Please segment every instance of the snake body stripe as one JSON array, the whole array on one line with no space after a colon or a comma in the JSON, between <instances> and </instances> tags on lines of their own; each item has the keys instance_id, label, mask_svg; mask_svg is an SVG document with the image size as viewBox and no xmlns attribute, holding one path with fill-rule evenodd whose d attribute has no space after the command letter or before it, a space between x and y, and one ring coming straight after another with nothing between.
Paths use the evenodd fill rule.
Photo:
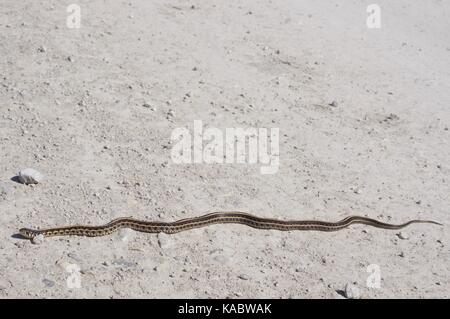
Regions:
<instances>
[{"instance_id":1,"label":"snake body stripe","mask_svg":"<svg viewBox=\"0 0 450 319\"><path fill-rule=\"evenodd\" d=\"M130 228L136 231L148 233L158 233L162 232L170 234L215 224L226 224L228 223L245 225L257 229L270 229L282 231L291 231L295 230L304 231L308 230L315 231L335 231L343 229L353 224L362 224L374 227L394 230L403 228L414 223L427 223L443 225L437 222L429 220L411 220L402 224L390 224L366 217L358 216L350 216L336 222L331 222L311 220L279 220L259 217L245 213L239 212L217 212L197 217L184 219L172 222L143 221L127 217L115 219L105 225L95 226L80 225L42 229L43 230L35 229L23 228L19 230L20 234L25 238L32 239L40 234L45 237L58 236L80 236L95 237L108 235L122 228Z\"/></svg>"}]
</instances>

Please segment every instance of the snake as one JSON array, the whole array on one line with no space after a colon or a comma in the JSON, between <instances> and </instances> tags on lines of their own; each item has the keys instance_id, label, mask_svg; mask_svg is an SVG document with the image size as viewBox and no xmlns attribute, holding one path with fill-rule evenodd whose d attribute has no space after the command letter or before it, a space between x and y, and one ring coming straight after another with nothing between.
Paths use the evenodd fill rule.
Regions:
<instances>
[{"instance_id":1,"label":"snake","mask_svg":"<svg viewBox=\"0 0 450 319\"><path fill-rule=\"evenodd\" d=\"M147 233L164 233L171 234L216 224L240 224L258 229L268 230L289 231L317 231L328 232L341 230L353 224L362 224L378 228L394 230L401 229L413 223L427 223L441 225L440 223L429 220L411 220L401 224L391 224L382 222L371 218L359 216L350 216L336 222L331 222L315 220L280 220L269 218L264 218L241 212L216 212L197 217L183 219L172 222L148 221L139 220L128 217L123 217L115 219L106 224L98 226L79 225L40 229L21 228L19 232L21 236L27 239L33 239L40 234L44 237L61 236L82 236L93 237L109 235L123 228L129 228L135 231Z\"/></svg>"}]
</instances>

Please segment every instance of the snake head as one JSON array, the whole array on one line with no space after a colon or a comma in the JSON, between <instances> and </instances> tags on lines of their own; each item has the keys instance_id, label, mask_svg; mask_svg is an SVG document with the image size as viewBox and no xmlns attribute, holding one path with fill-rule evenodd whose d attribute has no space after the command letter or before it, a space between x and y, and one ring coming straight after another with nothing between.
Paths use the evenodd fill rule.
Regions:
<instances>
[{"instance_id":1,"label":"snake head","mask_svg":"<svg viewBox=\"0 0 450 319\"><path fill-rule=\"evenodd\" d=\"M34 230L26 228L21 228L19 231L20 235L27 239L33 239L38 233Z\"/></svg>"}]
</instances>

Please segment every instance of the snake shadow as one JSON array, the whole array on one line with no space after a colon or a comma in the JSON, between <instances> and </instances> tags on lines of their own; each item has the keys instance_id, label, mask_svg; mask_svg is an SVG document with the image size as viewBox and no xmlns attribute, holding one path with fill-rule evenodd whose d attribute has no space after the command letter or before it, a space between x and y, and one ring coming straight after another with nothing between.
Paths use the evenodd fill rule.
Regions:
<instances>
[{"instance_id":1,"label":"snake shadow","mask_svg":"<svg viewBox=\"0 0 450 319\"><path fill-rule=\"evenodd\" d=\"M22 184L20 181L19 176L17 175L12 177L11 176L10 180L17 183Z\"/></svg>"},{"instance_id":2,"label":"snake shadow","mask_svg":"<svg viewBox=\"0 0 450 319\"><path fill-rule=\"evenodd\" d=\"M18 239L27 240L29 239L25 237L19 233L14 233L16 234L11 235L11 238Z\"/></svg>"},{"instance_id":3,"label":"snake shadow","mask_svg":"<svg viewBox=\"0 0 450 319\"><path fill-rule=\"evenodd\" d=\"M339 290L335 290L335 292L345 298L347 298L346 295L345 291L343 290L337 289Z\"/></svg>"}]
</instances>

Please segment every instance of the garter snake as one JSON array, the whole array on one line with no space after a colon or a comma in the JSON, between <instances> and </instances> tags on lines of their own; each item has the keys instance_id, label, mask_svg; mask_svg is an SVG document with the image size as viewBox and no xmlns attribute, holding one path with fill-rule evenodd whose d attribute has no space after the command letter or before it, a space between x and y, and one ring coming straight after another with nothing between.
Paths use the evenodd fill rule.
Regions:
<instances>
[{"instance_id":1,"label":"garter snake","mask_svg":"<svg viewBox=\"0 0 450 319\"><path fill-rule=\"evenodd\" d=\"M92 237L108 235L122 228L129 228L139 232L152 233L158 233L162 232L170 234L215 224L224 224L228 223L237 224L241 224L258 229L270 229L282 231L291 231L295 230L304 231L308 230L315 231L335 231L343 229L353 224L362 224L374 227L394 230L403 228L414 223L427 223L443 225L434 221L426 220L411 220L402 224L392 224L386 223L370 218L359 216L350 216L336 222L332 222L311 220L281 220L259 217L245 213L239 212L216 212L193 218L189 218L171 222L144 221L126 217L115 219L106 224L98 226L77 225L44 229L35 229L23 228L19 230L20 234L27 239L32 239L36 236L41 235L45 237L58 236L68 236L72 235Z\"/></svg>"}]
</instances>

